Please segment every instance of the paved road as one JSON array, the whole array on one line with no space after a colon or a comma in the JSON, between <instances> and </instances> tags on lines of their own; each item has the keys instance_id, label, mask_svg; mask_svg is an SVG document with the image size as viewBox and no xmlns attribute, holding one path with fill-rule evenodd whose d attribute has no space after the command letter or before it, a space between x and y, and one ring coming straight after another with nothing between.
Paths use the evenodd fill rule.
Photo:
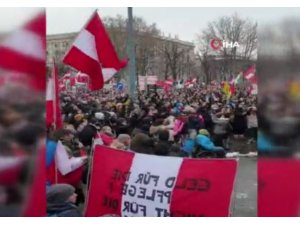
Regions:
<instances>
[{"instance_id":1,"label":"paved road","mask_svg":"<svg viewBox=\"0 0 300 225\"><path fill-rule=\"evenodd\" d=\"M235 186L234 194L234 198L232 202L232 216L237 217L244 217L246 216L251 217L256 216L257 206L257 160L256 156L251 158L239 158L239 164L238 173Z\"/></svg>"}]
</instances>

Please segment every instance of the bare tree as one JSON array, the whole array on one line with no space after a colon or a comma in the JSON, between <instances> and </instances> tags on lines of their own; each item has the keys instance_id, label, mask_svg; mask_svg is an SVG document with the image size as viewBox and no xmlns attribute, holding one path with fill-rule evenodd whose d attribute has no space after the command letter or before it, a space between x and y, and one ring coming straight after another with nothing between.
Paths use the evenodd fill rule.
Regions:
<instances>
[{"instance_id":1,"label":"bare tree","mask_svg":"<svg viewBox=\"0 0 300 225\"><path fill-rule=\"evenodd\" d=\"M197 57L196 58L200 61L201 67L201 69L203 73L205 78L204 81L207 83L211 81L211 71L209 61L209 36L207 35L197 35L198 43L197 42L198 46L197 53L196 52ZM205 32L204 30L203 32Z\"/></svg>"},{"instance_id":2,"label":"bare tree","mask_svg":"<svg viewBox=\"0 0 300 225\"><path fill-rule=\"evenodd\" d=\"M257 24L248 19L244 19L235 14L231 16L225 16L208 23L207 27L199 34L197 36L198 54L198 58L200 61L207 81L211 80L211 75L218 79L228 79L231 75L236 74L241 70L244 69L256 59L257 39ZM233 43L238 42L239 47L228 48L224 47L217 51L212 49L210 46L210 41L216 38L222 40Z\"/></svg>"},{"instance_id":3,"label":"bare tree","mask_svg":"<svg viewBox=\"0 0 300 225\"><path fill-rule=\"evenodd\" d=\"M185 49L181 48L180 47L176 42L172 41L164 41L162 48L160 49L162 53L163 53L165 58L166 68L165 78L166 80L169 74L168 73L170 70L170 74L174 80L176 80L179 74L180 70L180 65L182 65L185 52Z\"/></svg>"},{"instance_id":4,"label":"bare tree","mask_svg":"<svg viewBox=\"0 0 300 225\"><path fill-rule=\"evenodd\" d=\"M136 60L136 70L138 75L145 75L158 72L156 71L163 71L166 79L171 75L173 79L182 78L184 74L188 74L192 70L193 64L192 60L189 56L191 50L195 46L184 47L180 43L178 37L172 38L166 38L162 36L162 32L158 29L155 23L151 24L146 23L145 19L135 16L133 25L136 37L135 38ZM107 29L120 57L124 57L126 53L126 44L127 36L126 27L127 19L121 16L115 17L105 17L104 22ZM163 69L157 67L164 67Z\"/></svg>"},{"instance_id":5,"label":"bare tree","mask_svg":"<svg viewBox=\"0 0 300 225\"><path fill-rule=\"evenodd\" d=\"M117 17L104 17L103 21L108 32L116 50L119 56L122 57L126 56L126 42L127 38L126 25L126 20L123 16L119 15L115 16Z\"/></svg>"},{"instance_id":6,"label":"bare tree","mask_svg":"<svg viewBox=\"0 0 300 225\"><path fill-rule=\"evenodd\" d=\"M149 69L150 60L153 56L155 47L157 43L157 38L160 34L160 30L157 28L155 23L148 25L144 19L139 17L135 17L134 20L133 25L136 37L135 39L136 53L136 70L138 75L146 75ZM119 15L116 17L105 17L104 20L105 25L108 30L110 36L119 55L124 57L126 53L126 46L127 34L126 29L127 19Z\"/></svg>"},{"instance_id":7,"label":"bare tree","mask_svg":"<svg viewBox=\"0 0 300 225\"><path fill-rule=\"evenodd\" d=\"M201 67L205 76L205 80L204 78L205 83L209 83L211 81L210 77L211 79L210 72L210 67L209 63L208 56L207 52L203 52L202 54L197 53L197 58L200 62L201 63Z\"/></svg>"}]
</instances>

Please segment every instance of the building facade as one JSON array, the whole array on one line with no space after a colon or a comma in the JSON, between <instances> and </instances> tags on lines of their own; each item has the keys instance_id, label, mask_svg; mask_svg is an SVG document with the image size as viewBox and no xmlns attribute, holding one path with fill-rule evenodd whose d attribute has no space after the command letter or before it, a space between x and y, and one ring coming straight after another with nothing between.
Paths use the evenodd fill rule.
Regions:
<instances>
[{"instance_id":1,"label":"building facade","mask_svg":"<svg viewBox=\"0 0 300 225\"><path fill-rule=\"evenodd\" d=\"M188 42L177 39L162 37L146 37L148 42L145 42L143 35L138 35L136 39L136 53L137 75L157 75L161 80L171 76L175 79L181 79L188 78L192 76L196 76L194 67L195 63L194 45L192 42ZM55 34L47 36L47 65L49 66L53 58L54 58L58 65L62 67L68 67L62 65L62 60L78 33L66 33L64 34ZM123 36L122 41L117 43L112 39L120 56L125 56L126 42L125 36ZM120 74L126 77L126 70L123 70Z\"/></svg>"}]
</instances>

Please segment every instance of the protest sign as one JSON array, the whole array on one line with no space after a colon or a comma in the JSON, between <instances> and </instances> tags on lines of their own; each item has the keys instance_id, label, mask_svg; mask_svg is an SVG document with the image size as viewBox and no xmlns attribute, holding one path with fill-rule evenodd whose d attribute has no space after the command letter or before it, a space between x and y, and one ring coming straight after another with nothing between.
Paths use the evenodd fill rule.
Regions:
<instances>
[{"instance_id":1,"label":"protest sign","mask_svg":"<svg viewBox=\"0 0 300 225\"><path fill-rule=\"evenodd\" d=\"M104 146L97 145L94 150L91 171L91 175L85 212L85 216L100 216L111 214L122 216L145 216L149 217L176 216L229 216L230 212L230 205L234 182L237 169L237 161L233 159L191 159L175 157L166 157L141 154L111 149Z\"/></svg>"}]
</instances>

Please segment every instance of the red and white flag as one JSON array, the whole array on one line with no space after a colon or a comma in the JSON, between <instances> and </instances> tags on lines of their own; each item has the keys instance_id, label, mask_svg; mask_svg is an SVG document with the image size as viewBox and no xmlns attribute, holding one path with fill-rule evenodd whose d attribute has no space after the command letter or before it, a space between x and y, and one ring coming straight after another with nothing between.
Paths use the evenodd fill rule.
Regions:
<instances>
[{"instance_id":1,"label":"red and white flag","mask_svg":"<svg viewBox=\"0 0 300 225\"><path fill-rule=\"evenodd\" d=\"M71 87L75 86L76 84L76 77L75 76L71 76L69 80L69 83Z\"/></svg>"},{"instance_id":2,"label":"red and white flag","mask_svg":"<svg viewBox=\"0 0 300 225\"><path fill-rule=\"evenodd\" d=\"M51 184L58 183L65 183L70 184L75 186L79 184L81 181L84 168L83 166L87 157L85 153L82 151L80 152L81 156L79 157L70 157L67 152L63 144L59 141L57 144L55 155L55 160L52 161L50 165L47 169L47 179Z\"/></svg>"},{"instance_id":3,"label":"red and white flag","mask_svg":"<svg viewBox=\"0 0 300 225\"><path fill-rule=\"evenodd\" d=\"M248 80L249 81L251 85L250 94L257 94L258 92L257 85L256 70L256 66L254 65L250 67L245 71L243 73L244 78Z\"/></svg>"},{"instance_id":4,"label":"red and white flag","mask_svg":"<svg viewBox=\"0 0 300 225\"><path fill-rule=\"evenodd\" d=\"M32 86L35 90L44 91L46 86L45 84L46 72L46 23L45 12L42 12L22 27L15 31L4 40L0 45L0 67L6 70L14 71L25 74L33 81Z\"/></svg>"},{"instance_id":5,"label":"red and white flag","mask_svg":"<svg viewBox=\"0 0 300 225\"><path fill-rule=\"evenodd\" d=\"M62 92L66 91L66 86L64 82L62 81L64 80L59 80L59 91Z\"/></svg>"},{"instance_id":6,"label":"red and white flag","mask_svg":"<svg viewBox=\"0 0 300 225\"><path fill-rule=\"evenodd\" d=\"M190 79L185 81L184 84L185 87L190 88L194 86L194 84L198 83L197 82L197 80L195 77L194 79Z\"/></svg>"},{"instance_id":7,"label":"red and white flag","mask_svg":"<svg viewBox=\"0 0 300 225\"><path fill-rule=\"evenodd\" d=\"M170 79L169 79L165 81L165 85L172 86L173 86L174 80Z\"/></svg>"},{"instance_id":8,"label":"red and white flag","mask_svg":"<svg viewBox=\"0 0 300 225\"><path fill-rule=\"evenodd\" d=\"M243 73L244 78L248 80L251 84L255 84L257 83L256 74L256 69L255 65L254 65L250 67L245 71Z\"/></svg>"},{"instance_id":9,"label":"red and white flag","mask_svg":"<svg viewBox=\"0 0 300 225\"><path fill-rule=\"evenodd\" d=\"M173 85L174 81L171 79L167 79L169 80L161 81L163 80L158 80L156 81L156 85L161 87L166 91L164 92L169 92L171 89Z\"/></svg>"},{"instance_id":10,"label":"red and white flag","mask_svg":"<svg viewBox=\"0 0 300 225\"><path fill-rule=\"evenodd\" d=\"M103 88L105 82L114 76L115 72L116 73L127 65L127 61L121 61L118 56L101 20L96 10L91 18L87 24L80 32L73 43L70 49L66 54L63 60L63 62L90 76L90 90L98 90Z\"/></svg>"},{"instance_id":11,"label":"red and white flag","mask_svg":"<svg viewBox=\"0 0 300 225\"><path fill-rule=\"evenodd\" d=\"M81 167L84 163L84 158L85 160L86 156L78 157L69 157L69 156L63 144L59 141L57 144L56 152L55 156L56 164L57 168L62 175L65 175L74 171Z\"/></svg>"},{"instance_id":12,"label":"red and white flag","mask_svg":"<svg viewBox=\"0 0 300 225\"><path fill-rule=\"evenodd\" d=\"M61 79L65 81L70 80L71 76L71 75L70 71L69 73L64 74L62 78Z\"/></svg>"},{"instance_id":13,"label":"red and white flag","mask_svg":"<svg viewBox=\"0 0 300 225\"><path fill-rule=\"evenodd\" d=\"M250 94L255 95L259 94L258 93L258 88L257 84L252 84L250 90Z\"/></svg>"},{"instance_id":14,"label":"red and white flag","mask_svg":"<svg viewBox=\"0 0 300 225\"><path fill-rule=\"evenodd\" d=\"M104 145L104 142L103 141L100 133L97 133L96 136L93 141L92 148L93 149L94 149L96 145Z\"/></svg>"},{"instance_id":15,"label":"red and white flag","mask_svg":"<svg viewBox=\"0 0 300 225\"><path fill-rule=\"evenodd\" d=\"M63 127L63 123L62 122L60 106L59 93L59 84L57 70L56 66L54 61L53 60L52 72L51 76L48 80L46 94L46 126L49 127L53 125L55 125L55 129L58 129Z\"/></svg>"},{"instance_id":16,"label":"red and white flag","mask_svg":"<svg viewBox=\"0 0 300 225\"><path fill-rule=\"evenodd\" d=\"M166 157L141 154L117 150L103 146L97 145L94 150L91 171L90 185L87 198L85 216L91 216L95 217L110 214L121 216L142 216L153 217L176 216L229 216L230 212L230 205L237 168L237 161L232 159L191 159L176 157Z\"/></svg>"},{"instance_id":17,"label":"red and white flag","mask_svg":"<svg viewBox=\"0 0 300 225\"><path fill-rule=\"evenodd\" d=\"M81 83L88 84L89 82L89 76L86 74L79 72L78 72L75 77L76 79L76 83Z\"/></svg>"}]
</instances>

